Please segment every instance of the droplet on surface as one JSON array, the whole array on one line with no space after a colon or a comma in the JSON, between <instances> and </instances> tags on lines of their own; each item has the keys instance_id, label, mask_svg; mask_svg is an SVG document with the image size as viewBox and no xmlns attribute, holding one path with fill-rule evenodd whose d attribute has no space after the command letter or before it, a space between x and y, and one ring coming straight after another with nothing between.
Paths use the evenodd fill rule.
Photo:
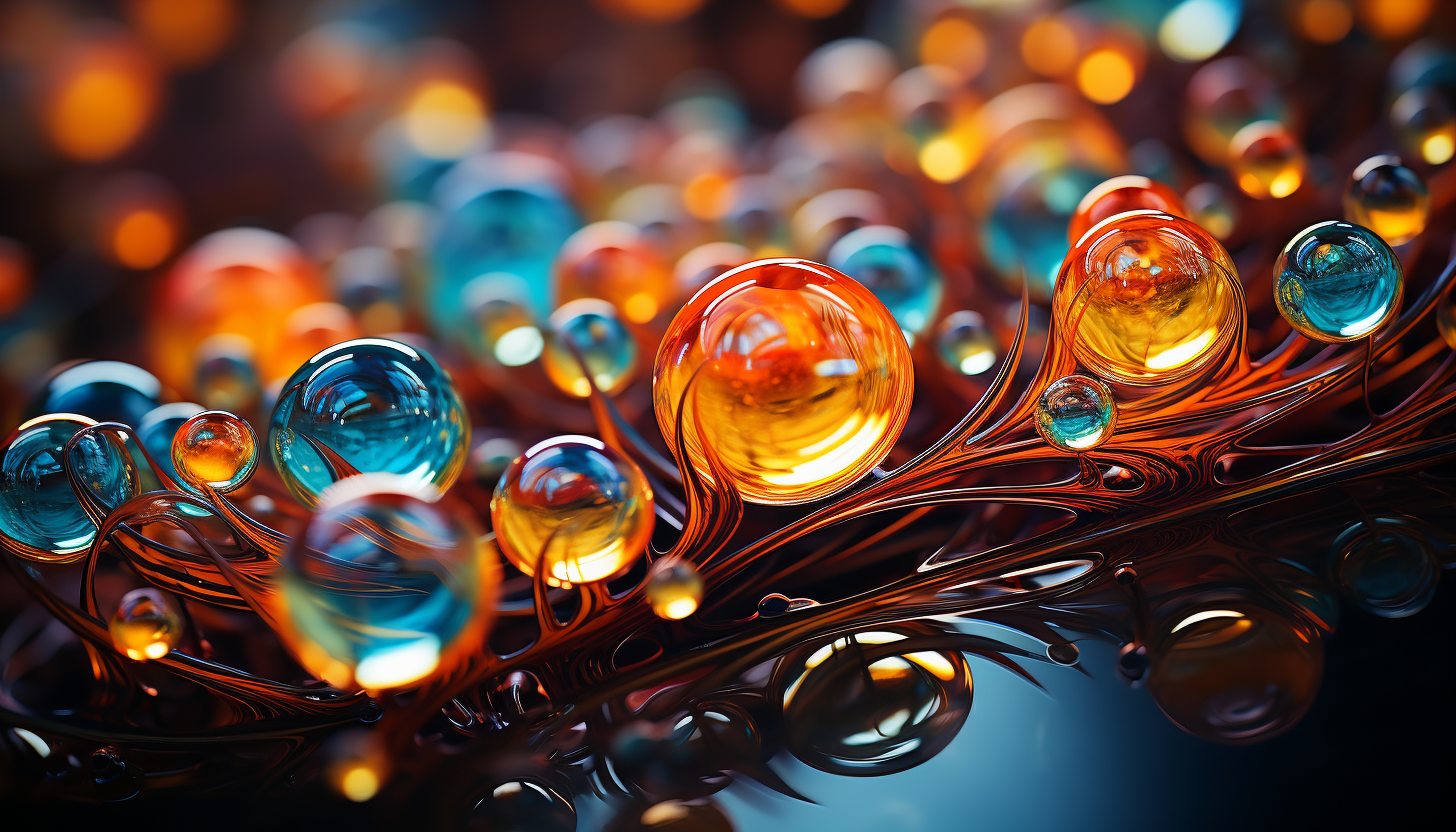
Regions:
<instances>
[{"instance_id":1,"label":"droplet on surface","mask_svg":"<svg viewBox=\"0 0 1456 832\"><path fill-rule=\"evenodd\" d=\"M1046 654L1049 659L1059 665L1070 666L1077 664L1080 658L1079 650L1076 645L1069 643L1057 643L1049 644L1046 649Z\"/></svg>"}]
</instances>

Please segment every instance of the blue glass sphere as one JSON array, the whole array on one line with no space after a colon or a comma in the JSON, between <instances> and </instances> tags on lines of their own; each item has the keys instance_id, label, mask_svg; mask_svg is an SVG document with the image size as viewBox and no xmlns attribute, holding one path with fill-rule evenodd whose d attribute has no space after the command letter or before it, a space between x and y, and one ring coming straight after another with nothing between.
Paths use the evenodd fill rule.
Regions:
<instances>
[{"instance_id":1,"label":"blue glass sphere","mask_svg":"<svg viewBox=\"0 0 1456 832\"><path fill-rule=\"evenodd\" d=\"M189 402L177 402L159 406L150 411L141 419L136 428L136 437L159 467L169 476L176 480L177 474L171 458L173 438L184 422L204 410L203 406Z\"/></svg>"},{"instance_id":2,"label":"blue glass sphere","mask_svg":"<svg viewBox=\"0 0 1456 832\"><path fill-rule=\"evenodd\" d=\"M161 397L161 384L155 376L140 367L118 361L84 361L63 368L48 379L27 410L30 417L56 413L70 413L85 416L98 422L119 422L135 428L145 414L157 406Z\"/></svg>"},{"instance_id":3,"label":"blue glass sphere","mask_svg":"<svg viewBox=\"0 0 1456 832\"><path fill-rule=\"evenodd\" d=\"M997 199L980 229L982 248L991 266L1009 290L1019 294L1023 277L1033 300L1046 301L1050 296L1068 249L1067 228L1081 199L1094 187L1108 178L1106 173L1072 165L1051 167L1022 180Z\"/></svg>"},{"instance_id":4,"label":"blue glass sphere","mask_svg":"<svg viewBox=\"0 0 1456 832\"><path fill-rule=\"evenodd\" d=\"M1431 548L1417 530L1399 518L1375 516L1373 530L1363 521L1345 530L1333 544L1336 577L1346 592L1358 606L1375 615L1387 618L1407 617L1424 609L1434 598L1442 567Z\"/></svg>"},{"instance_id":5,"label":"blue glass sphere","mask_svg":"<svg viewBox=\"0 0 1456 832\"><path fill-rule=\"evenodd\" d=\"M553 306L552 264L563 243L582 223L563 193L565 177L548 159L516 153L492 153L464 160L443 177L435 189L435 201L442 217L430 251L431 273L427 310L436 324L450 330L463 330L468 321L462 301L462 290L479 275L499 272L515 275L527 283L535 313L544 317Z\"/></svg>"},{"instance_id":6,"label":"blue glass sphere","mask_svg":"<svg viewBox=\"0 0 1456 832\"><path fill-rule=\"evenodd\" d=\"M583 361L597 388L607 394L617 393L631 381L638 354L636 340L617 316L613 307L604 301L587 298L565 303L550 317L551 339L545 351L545 370L557 387L571 396L585 398L590 395L590 386L580 368Z\"/></svg>"},{"instance_id":7,"label":"blue glass sphere","mask_svg":"<svg viewBox=\"0 0 1456 832\"><path fill-rule=\"evenodd\" d=\"M447 373L426 353L399 342L380 339L359 339L332 346L311 358L285 383L271 417L268 438L274 465L291 493L305 505L316 505L320 491L351 472L389 472L445 492L462 472L468 451L470 426L465 409ZM329 455L336 456L347 468L334 469Z\"/></svg>"},{"instance_id":8,"label":"blue glass sphere","mask_svg":"<svg viewBox=\"0 0 1456 832\"><path fill-rule=\"evenodd\" d=\"M872 292L888 309L906 334L912 338L924 332L935 315L942 293L942 278L926 255L903 230L890 226L863 226L843 236L829 250L827 264L852 277Z\"/></svg>"},{"instance_id":9,"label":"blue glass sphere","mask_svg":"<svg viewBox=\"0 0 1456 832\"><path fill-rule=\"evenodd\" d=\"M1117 417L1117 407L1110 389L1100 381L1084 375L1071 375L1056 380L1047 386L1038 401L1035 411L1036 428L1045 441L1062 451L1073 453L1086 451L1102 445L1114 433Z\"/></svg>"},{"instance_id":10,"label":"blue glass sphere","mask_svg":"<svg viewBox=\"0 0 1456 832\"><path fill-rule=\"evenodd\" d=\"M346 479L326 491L318 508L282 559L278 614L281 635L301 664L316 676L341 689L391 690L415 684L436 673L447 671L467 656L479 651L493 612L499 576L495 557L480 542L481 532L467 507L442 498L428 485L390 474L364 474Z\"/></svg>"},{"instance_id":11,"label":"blue glass sphere","mask_svg":"<svg viewBox=\"0 0 1456 832\"><path fill-rule=\"evenodd\" d=\"M1364 227L1340 221L1329 221L1306 228L1287 244L1274 265L1274 295L1281 314L1300 333L1316 341L1333 343L1356 340L1375 332L1399 312L1403 293L1403 277L1400 263L1387 243L1378 235Z\"/></svg>"},{"instance_id":12,"label":"blue glass sphere","mask_svg":"<svg viewBox=\"0 0 1456 832\"><path fill-rule=\"evenodd\" d=\"M13 433L0 456L0 533L30 550L22 553L36 560L62 562L80 557L95 539L97 529L82 508L62 464L64 446L78 430L97 423L85 417L68 414L55 414L26 421ZM71 452L71 463L104 506L115 507L137 492L137 473L129 453L116 441L94 433L80 440Z\"/></svg>"}]
</instances>

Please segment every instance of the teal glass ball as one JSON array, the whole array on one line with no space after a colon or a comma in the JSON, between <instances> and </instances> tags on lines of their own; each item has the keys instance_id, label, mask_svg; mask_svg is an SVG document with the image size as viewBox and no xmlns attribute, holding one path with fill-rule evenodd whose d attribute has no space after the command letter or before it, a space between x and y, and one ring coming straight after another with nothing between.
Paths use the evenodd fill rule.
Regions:
<instances>
[{"instance_id":1,"label":"teal glass ball","mask_svg":"<svg viewBox=\"0 0 1456 832\"><path fill-rule=\"evenodd\" d=\"M1371 230L1347 222L1329 221L1306 228L1287 244L1274 265L1274 295L1281 314L1299 332L1312 340L1330 343L1355 341L1376 331L1399 312L1403 293L1403 277L1400 263L1388 244Z\"/></svg>"},{"instance_id":2,"label":"teal glass ball","mask_svg":"<svg viewBox=\"0 0 1456 832\"><path fill-rule=\"evenodd\" d=\"M595 386L607 395L619 392L632 380L638 357L637 343L632 334L621 321L610 304L596 299L584 298L564 304L550 317L551 338L545 350L545 370L555 385L569 395L583 399L590 395L591 386L582 372L581 366L584 362Z\"/></svg>"},{"instance_id":3,"label":"teal glass ball","mask_svg":"<svg viewBox=\"0 0 1456 832\"><path fill-rule=\"evenodd\" d=\"M855 279L868 289L885 305L905 333L912 338L921 334L927 329L939 305L943 289L941 276L922 249L912 242L908 234L899 228L881 225L860 227L841 238L829 249L827 264Z\"/></svg>"},{"instance_id":4,"label":"teal glass ball","mask_svg":"<svg viewBox=\"0 0 1456 832\"><path fill-rule=\"evenodd\" d=\"M381 339L358 339L330 347L311 358L285 383L271 417L268 440L274 465L289 491L304 505L315 505L322 490L349 473L386 472L445 492L462 472L468 451L470 427L464 405L447 373L426 352L398 342Z\"/></svg>"},{"instance_id":5,"label":"teal glass ball","mask_svg":"<svg viewBox=\"0 0 1456 832\"><path fill-rule=\"evenodd\" d=\"M1084 375L1071 375L1056 380L1049 384L1040 397L1035 410L1035 425L1042 438L1057 449L1070 453L1083 452L1098 447L1109 439L1115 429L1117 418L1117 407L1111 391L1103 382Z\"/></svg>"},{"instance_id":6,"label":"teal glass ball","mask_svg":"<svg viewBox=\"0 0 1456 832\"><path fill-rule=\"evenodd\" d=\"M135 428L144 415L157 406L161 397L161 384L155 376L140 367L117 361L84 361L67 366L51 376L26 411L32 417L58 413L76 414L101 422L118 422Z\"/></svg>"}]
</instances>

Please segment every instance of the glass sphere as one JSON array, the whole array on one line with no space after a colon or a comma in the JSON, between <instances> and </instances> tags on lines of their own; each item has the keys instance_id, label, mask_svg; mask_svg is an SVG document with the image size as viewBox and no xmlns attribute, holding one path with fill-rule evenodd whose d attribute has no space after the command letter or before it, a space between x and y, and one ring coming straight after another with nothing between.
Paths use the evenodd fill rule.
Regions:
<instances>
[{"instance_id":1,"label":"glass sphere","mask_svg":"<svg viewBox=\"0 0 1456 832\"><path fill-rule=\"evenodd\" d=\"M288 377L312 356L327 348L362 336L361 328L349 309L337 303L321 302L299 307L287 317L277 346L266 364L260 366L260 377L265 383L274 382Z\"/></svg>"},{"instance_id":2,"label":"glass sphere","mask_svg":"<svg viewBox=\"0 0 1456 832\"><path fill-rule=\"evenodd\" d=\"M523 280L514 275L496 273L478 276L461 291L470 321L468 344L477 355L506 367L524 366L539 358L545 347L545 338L530 305L529 289Z\"/></svg>"},{"instance_id":3,"label":"glass sphere","mask_svg":"<svg viewBox=\"0 0 1456 832\"><path fill-rule=\"evenodd\" d=\"M1238 225L1239 213L1237 205L1224 190L1215 183L1205 182L1194 186L1185 194L1184 200L1189 212L1187 216L1198 224L1220 241L1227 241Z\"/></svg>"},{"instance_id":4,"label":"glass sphere","mask_svg":"<svg viewBox=\"0 0 1456 832\"><path fill-rule=\"evenodd\" d=\"M636 367L638 351L636 340L618 318L612 305L598 299L584 298L564 304L552 314L549 322L551 337L545 349L544 365L548 376L558 388L569 395L580 398L589 398L591 385L581 371L583 360L595 384L603 393L610 395L623 390L632 379Z\"/></svg>"},{"instance_id":5,"label":"glass sphere","mask_svg":"<svg viewBox=\"0 0 1456 832\"><path fill-rule=\"evenodd\" d=\"M1456 303L1453 303L1453 291L1448 287L1437 303L1436 319L1438 330L1445 341L1452 349L1456 349Z\"/></svg>"},{"instance_id":6,"label":"glass sphere","mask_svg":"<svg viewBox=\"0 0 1456 832\"><path fill-rule=\"evenodd\" d=\"M495 560L479 540L481 532L467 507L442 497L425 482L392 474L370 473L346 478L323 492L317 509L281 560L277 611L282 638L305 669L337 688L382 691L413 685L437 673L445 673L479 650L493 615L499 575Z\"/></svg>"},{"instance_id":7,"label":"glass sphere","mask_svg":"<svg viewBox=\"0 0 1456 832\"><path fill-rule=\"evenodd\" d=\"M206 411L190 418L176 431L170 451L173 466L181 480L195 487L206 486L222 494L240 488L251 476L257 463L257 441L253 429L245 420L225 411Z\"/></svg>"},{"instance_id":8,"label":"glass sphere","mask_svg":"<svg viewBox=\"0 0 1456 832\"><path fill-rule=\"evenodd\" d=\"M1061 337L1068 339L1078 360L1099 377L1126 384L1156 384L1188 377L1217 362L1231 347L1245 324L1243 301L1233 262L1225 250L1208 232L1189 220L1149 210L1116 215L1090 230L1067 256L1058 279L1052 306Z\"/></svg>"},{"instance_id":9,"label":"glass sphere","mask_svg":"<svg viewBox=\"0 0 1456 832\"><path fill-rule=\"evenodd\" d=\"M1398 246L1414 238L1424 230L1429 214L1429 196L1425 182L1413 171L1401 165L1398 156L1376 156L1368 159L1355 169L1343 197L1345 220L1373 230L1392 246Z\"/></svg>"},{"instance_id":10,"label":"glass sphere","mask_svg":"<svg viewBox=\"0 0 1456 832\"><path fill-rule=\"evenodd\" d=\"M938 308L943 291L941 276L923 250L913 243L905 231L891 226L875 225L857 229L841 237L829 250L827 264L855 279L884 304L910 339L926 331Z\"/></svg>"},{"instance_id":11,"label":"glass sphere","mask_svg":"<svg viewBox=\"0 0 1456 832\"><path fill-rule=\"evenodd\" d=\"M37 561L66 562L83 556L98 531L80 504L63 466L64 446L81 428L98 424L89 418L72 414L52 414L27 421L13 432L0 455L0 533L24 547L22 555ZM138 492L137 472L130 455L118 440L106 435L90 434L76 444L69 460L91 492L107 507L116 507Z\"/></svg>"},{"instance_id":12,"label":"glass sphere","mask_svg":"<svg viewBox=\"0 0 1456 832\"><path fill-rule=\"evenodd\" d=\"M648 545L655 520L653 494L645 476L635 464L598 440L582 436L562 436L540 443L512 462L498 481L490 504L492 521L502 553L522 572L533 576L543 555L548 566L545 579L551 585L589 583L611 577L626 569Z\"/></svg>"},{"instance_id":13,"label":"glass sphere","mask_svg":"<svg viewBox=\"0 0 1456 832\"><path fill-rule=\"evenodd\" d=\"M563 302L586 298L602 299L614 306L625 320L638 325L648 324L669 307L676 294L671 268L635 226L621 221L604 221L585 226L570 237L562 247L554 266L558 297Z\"/></svg>"},{"instance_id":14,"label":"glass sphere","mask_svg":"<svg viewBox=\"0 0 1456 832\"><path fill-rule=\"evenodd\" d=\"M1373 532L1363 521L1347 529L1334 541L1333 550L1336 576L1347 594L1363 609L1379 617L1398 618L1413 615L1426 607L1434 597L1441 571L1441 563L1422 537L1398 518L1376 517Z\"/></svg>"},{"instance_id":15,"label":"glass sphere","mask_svg":"<svg viewBox=\"0 0 1456 832\"><path fill-rule=\"evenodd\" d=\"M999 197L981 230L982 246L992 267L1001 277L1008 290L1019 294L1022 280L1026 280L1032 300L1043 301L1051 295L1058 271L1068 250L1066 231L1080 199L1105 178L1105 172L1092 168L1048 163L1043 171L1014 180Z\"/></svg>"},{"instance_id":16,"label":"glass sphere","mask_svg":"<svg viewBox=\"0 0 1456 832\"><path fill-rule=\"evenodd\" d=\"M1211 61L1199 69L1190 79L1185 97L1183 128L1189 146L1209 165L1220 166L1227 164L1230 143L1235 134L1251 123L1268 120L1279 121L1287 117L1287 105L1275 84L1256 63L1248 58L1234 56Z\"/></svg>"},{"instance_id":17,"label":"glass sphere","mask_svg":"<svg viewBox=\"0 0 1456 832\"><path fill-rule=\"evenodd\" d=\"M99 422L118 422L134 428L148 412L157 406L161 397L161 384L155 376L139 367L118 361L85 361L65 366L48 379L27 409L31 417L57 413L77 414Z\"/></svg>"},{"instance_id":18,"label":"glass sphere","mask_svg":"<svg viewBox=\"0 0 1456 832\"><path fill-rule=\"evenodd\" d=\"M689 461L702 477L712 480L703 443L712 448L745 501L766 504L796 504L823 498L861 479L885 458L905 425L915 383L908 348L896 320L870 292L843 274L805 260L779 259L754 262L725 273L693 298L675 317L659 349L654 372L654 408L659 426L670 447L676 442L678 408L696 373L690 404L698 408L683 415Z\"/></svg>"},{"instance_id":19,"label":"glass sphere","mask_svg":"<svg viewBox=\"0 0 1456 832\"><path fill-rule=\"evenodd\" d=\"M664 619L679 620L692 615L700 606L704 593L704 584L697 570L688 562L675 558L654 561L649 571L645 587L647 599L655 614Z\"/></svg>"},{"instance_id":20,"label":"glass sphere","mask_svg":"<svg viewBox=\"0 0 1456 832\"><path fill-rule=\"evenodd\" d=\"M1057 449L1071 453L1091 450L1106 442L1115 430L1117 419L1117 406L1110 389L1100 381L1084 375L1071 375L1056 380L1047 386L1038 400L1035 410L1035 426L1044 440Z\"/></svg>"},{"instance_id":21,"label":"glass sphere","mask_svg":"<svg viewBox=\"0 0 1456 832\"><path fill-rule=\"evenodd\" d=\"M329 348L310 359L284 385L270 420L269 441L274 464L289 491L306 506L316 504L320 491L347 473L335 470L329 457L336 456L357 472L392 472L445 492L462 472L468 451L470 427L464 406L449 377L427 353L399 342L377 339L360 339Z\"/></svg>"},{"instance_id":22,"label":"glass sphere","mask_svg":"<svg viewBox=\"0 0 1456 832\"><path fill-rule=\"evenodd\" d=\"M578 827L577 813L570 799L548 784L530 778L507 781L497 786L481 798L471 810L465 828L471 832L575 832Z\"/></svg>"},{"instance_id":23,"label":"glass sphere","mask_svg":"<svg viewBox=\"0 0 1456 832\"><path fill-rule=\"evenodd\" d=\"M1391 119L1408 152L1432 165L1442 165L1456 155L1456 113L1442 92L1432 87L1416 87L1406 91L1394 102L1391 112Z\"/></svg>"},{"instance_id":24,"label":"glass sphere","mask_svg":"<svg viewBox=\"0 0 1456 832\"><path fill-rule=\"evenodd\" d=\"M130 659L137 661L162 658L175 648L183 633L183 620L172 601L162 592L153 588L139 588L126 593L109 622L109 630L114 646Z\"/></svg>"},{"instance_id":25,"label":"glass sphere","mask_svg":"<svg viewBox=\"0 0 1456 832\"><path fill-rule=\"evenodd\" d=\"M1376 331L1399 312L1403 293L1403 276L1400 263L1385 241L1368 229L1345 222L1329 221L1308 227L1287 244L1274 264L1274 296L1281 314L1298 332L1316 341L1333 343L1357 340Z\"/></svg>"},{"instance_id":26,"label":"glass sphere","mask_svg":"<svg viewBox=\"0 0 1456 832\"><path fill-rule=\"evenodd\" d=\"M946 317L938 327L936 342L937 355L951 371L968 376L981 375L995 366L998 360L998 344L995 336L981 314L968 310L960 310Z\"/></svg>"},{"instance_id":27,"label":"glass sphere","mask_svg":"<svg viewBox=\"0 0 1456 832\"><path fill-rule=\"evenodd\" d=\"M751 252L746 246L730 242L711 242L694 248L680 258L675 268L674 280L680 298L687 299L721 274L754 259Z\"/></svg>"},{"instance_id":28,"label":"glass sphere","mask_svg":"<svg viewBox=\"0 0 1456 832\"><path fill-rule=\"evenodd\" d=\"M1090 190L1081 200L1068 225L1067 234L1069 245L1076 245L1085 233L1103 220L1120 213L1142 209L1155 210L1181 217L1189 217L1189 211L1178 194L1165 184L1141 175L1125 175L1111 178Z\"/></svg>"},{"instance_id":29,"label":"glass sphere","mask_svg":"<svg viewBox=\"0 0 1456 832\"><path fill-rule=\"evenodd\" d=\"M199 400L208 408L232 411L250 411L259 401L262 391L257 370L254 364L254 354L251 342L240 336L220 333L209 338L198 347L194 389Z\"/></svg>"},{"instance_id":30,"label":"glass sphere","mask_svg":"<svg viewBox=\"0 0 1456 832\"><path fill-rule=\"evenodd\" d=\"M1229 146L1229 166L1236 183L1247 195L1260 199L1280 199L1293 194L1303 182L1307 165L1306 155L1298 139L1282 123L1275 121L1260 121L1248 125L1235 134Z\"/></svg>"},{"instance_id":31,"label":"glass sphere","mask_svg":"<svg viewBox=\"0 0 1456 832\"><path fill-rule=\"evenodd\" d=\"M151 456L154 462L170 477L177 479L177 472L172 462L172 451L173 439L179 429L186 421L204 410L203 406L189 402L177 402L159 406L146 414L136 428L137 439Z\"/></svg>"}]
</instances>

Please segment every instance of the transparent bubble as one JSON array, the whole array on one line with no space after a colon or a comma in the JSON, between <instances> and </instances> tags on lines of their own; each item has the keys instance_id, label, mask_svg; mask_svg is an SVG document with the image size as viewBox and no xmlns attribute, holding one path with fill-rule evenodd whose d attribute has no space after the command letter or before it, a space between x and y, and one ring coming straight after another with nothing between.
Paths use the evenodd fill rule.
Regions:
<instances>
[{"instance_id":1,"label":"transparent bubble","mask_svg":"<svg viewBox=\"0 0 1456 832\"><path fill-rule=\"evenodd\" d=\"M1067 234L1069 244L1076 245L1083 235L1094 226L1111 216L1133 210L1154 210L1185 218L1189 216L1189 210L1175 191L1162 183L1141 175L1125 175L1108 179L1088 192L1080 201L1068 225Z\"/></svg>"},{"instance_id":2,"label":"transparent bubble","mask_svg":"<svg viewBox=\"0 0 1456 832\"><path fill-rule=\"evenodd\" d=\"M178 645L183 633L183 620L174 602L165 594L155 588L139 588L125 594L109 622L109 629L113 644L127 657L137 661L162 658Z\"/></svg>"},{"instance_id":3,"label":"transparent bubble","mask_svg":"<svg viewBox=\"0 0 1456 832\"><path fill-rule=\"evenodd\" d=\"M697 570L688 562L673 558L658 560L650 568L645 588L647 599L655 614L664 619L677 620L690 616L698 609L703 598L704 584Z\"/></svg>"},{"instance_id":4,"label":"transparent bubble","mask_svg":"<svg viewBox=\"0 0 1456 832\"><path fill-rule=\"evenodd\" d=\"M954 372L968 376L976 376L986 373L997 365L999 347L996 337L980 313L968 310L960 310L946 317L938 327L936 342L937 354L945 365Z\"/></svg>"},{"instance_id":5,"label":"transparent bubble","mask_svg":"<svg viewBox=\"0 0 1456 832\"><path fill-rule=\"evenodd\" d=\"M584 298L562 305L550 318L551 337L545 351L545 368L549 377L558 388L569 395L586 399L590 394L591 386L582 372L581 365L583 361L597 388L609 395L623 390L633 377L638 353L636 340L618 318L612 305L596 299Z\"/></svg>"},{"instance_id":6,"label":"transparent bubble","mask_svg":"<svg viewBox=\"0 0 1456 832\"><path fill-rule=\"evenodd\" d=\"M1425 182L1413 171L1401 165L1398 156L1376 156L1368 159L1354 170L1343 197L1345 219L1351 223L1368 228L1378 234L1391 246L1398 246L1411 240L1424 230L1429 214L1429 196Z\"/></svg>"},{"instance_id":7,"label":"transparent bubble","mask_svg":"<svg viewBox=\"0 0 1456 832\"><path fill-rule=\"evenodd\" d=\"M190 418L176 431L170 451L173 466L181 480L195 487L206 486L221 493L233 491L245 484L255 469L258 456L257 441L253 429L245 420L225 411L206 411Z\"/></svg>"},{"instance_id":8,"label":"transparent bubble","mask_svg":"<svg viewBox=\"0 0 1456 832\"><path fill-rule=\"evenodd\" d=\"M140 367L117 361L85 361L67 365L49 377L26 411L33 417L56 413L73 413L101 422L116 422L135 427L148 412L157 406L161 397L161 384L155 376Z\"/></svg>"},{"instance_id":9,"label":"transparent bubble","mask_svg":"<svg viewBox=\"0 0 1456 832\"><path fill-rule=\"evenodd\" d=\"M1047 386L1038 400L1035 412L1036 428L1045 441L1062 451L1074 453L1090 450L1106 442L1115 430L1117 419L1117 406L1110 389L1103 383L1087 376L1071 375L1056 380Z\"/></svg>"},{"instance_id":10,"label":"transparent bubble","mask_svg":"<svg viewBox=\"0 0 1456 832\"><path fill-rule=\"evenodd\" d=\"M1313 340L1332 343L1357 340L1378 330L1399 312L1403 294L1403 276L1399 261L1386 242L1369 229L1343 222L1329 221L1306 228L1287 244L1274 265L1274 296L1281 314L1297 331Z\"/></svg>"},{"instance_id":11,"label":"transparent bubble","mask_svg":"<svg viewBox=\"0 0 1456 832\"><path fill-rule=\"evenodd\" d=\"M1304 181L1307 165L1307 158L1298 138L1278 121L1260 121L1248 125L1235 134L1229 146L1229 169L1240 189L1250 196L1260 199L1280 199L1293 194Z\"/></svg>"},{"instance_id":12,"label":"transparent bubble","mask_svg":"<svg viewBox=\"0 0 1456 832\"><path fill-rule=\"evenodd\" d=\"M1400 618L1416 614L1425 608L1434 597L1442 567L1426 540L1409 525L1399 518L1375 517L1373 530L1363 521L1345 530L1333 544L1335 571L1343 590L1363 609L1384 618Z\"/></svg>"},{"instance_id":13,"label":"transparent bubble","mask_svg":"<svg viewBox=\"0 0 1456 832\"><path fill-rule=\"evenodd\" d=\"M585 298L601 299L615 307L624 319L638 325L648 324L661 313L668 311L676 293L671 267L664 261L656 248L632 225L617 220L593 223L579 230L563 245L554 267L559 299L564 302Z\"/></svg>"},{"instance_id":14,"label":"transparent bubble","mask_svg":"<svg viewBox=\"0 0 1456 832\"><path fill-rule=\"evenodd\" d=\"M852 277L868 289L883 303L910 338L922 334L929 326L938 308L943 290L941 276L924 251L912 242L907 232L890 226L878 225L862 227L843 236L830 248L826 264Z\"/></svg>"}]
</instances>

